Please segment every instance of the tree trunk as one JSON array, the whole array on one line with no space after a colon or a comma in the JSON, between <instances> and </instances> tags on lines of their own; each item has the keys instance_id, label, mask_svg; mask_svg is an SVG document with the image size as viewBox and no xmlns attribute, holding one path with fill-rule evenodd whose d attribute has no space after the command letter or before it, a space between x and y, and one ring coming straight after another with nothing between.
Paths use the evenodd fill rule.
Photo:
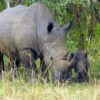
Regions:
<instances>
[{"instance_id":1,"label":"tree trunk","mask_svg":"<svg viewBox=\"0 0 100 100\"><path fill-rule=\"evenodd\" d=\"M94 31L95 19L95 14L94 9L93 0L90 0L91 4L91 25L89 35L90 42L93 38L94 36Z\"/></svg>"},{"instance_id":2,"label":"tree trunk","mask_svg":"<svg viewBox=\"0 0 100 100\"><path fill-rule=\"evenodd\" d=\"M78 5L76 4L74 5L74 13L76 17L77 26L78 26L79 34L80 34L80 37L79 37L78 49L83 50L84 49L84 34L82 33L82 25L81 25L81 13L83 13L82 11L82 5ZM85 14L85 13L84 13ZM84 15L85 16L85 15Z\"/></svg>"},{"instance_id":3,"label":"tree trunk","mask_svg":"<svg viewBox=\"0 0 100 100\"><path fill-rule=\"evenodd\" d=\"M6 8L10 8L10 0L5 0L6 6Z\"/></svg>"}]
</instances>

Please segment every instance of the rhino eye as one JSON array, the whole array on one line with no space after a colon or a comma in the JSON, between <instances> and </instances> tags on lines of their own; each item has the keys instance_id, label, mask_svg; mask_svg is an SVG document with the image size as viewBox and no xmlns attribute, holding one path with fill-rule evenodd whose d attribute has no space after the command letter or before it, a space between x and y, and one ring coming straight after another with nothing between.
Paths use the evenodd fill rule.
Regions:
<instances>
[{"instance_id":1,"label":"rhino eye","mask_svg":"<svg viewBox=\"0 0 100 100\"><path fill-rule=\"evenodd\" d=\"M48 25L47 29L48 33L49 35L52 30L54 26L52 22L49 22Z\"/></svg>"}]
</instances>

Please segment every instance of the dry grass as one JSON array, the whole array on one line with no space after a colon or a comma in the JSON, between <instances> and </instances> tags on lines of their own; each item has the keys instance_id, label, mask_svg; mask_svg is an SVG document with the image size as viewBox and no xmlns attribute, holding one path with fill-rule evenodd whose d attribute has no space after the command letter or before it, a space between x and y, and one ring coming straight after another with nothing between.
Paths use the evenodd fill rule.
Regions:
<instances>
[{"instance_id":1,"label":"dry grass","mask_svg":"<svg viewBox=\"0 0 100 100\"><path fill-rule=\"evenodd\" d=\"M11 81L8 79L4 77L0 82L0 100L100 100L100 81L94 80L94 81L90 83L86 83L78 84L80 83L63 84L58 86L54 86L54 84L40 83L41 82L31 83L26 82L22 79L17 79L13 81Z\"/></svg>"}]
</instances>

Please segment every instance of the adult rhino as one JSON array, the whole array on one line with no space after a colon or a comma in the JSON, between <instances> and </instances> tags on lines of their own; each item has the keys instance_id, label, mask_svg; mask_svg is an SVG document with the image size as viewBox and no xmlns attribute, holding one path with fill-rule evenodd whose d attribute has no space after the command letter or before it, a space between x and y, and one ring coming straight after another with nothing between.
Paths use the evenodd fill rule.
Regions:
<instances>
[{"instance_id":1,"label":"adult rhino","mask_svg":"<svg viewBox=\"0 0 100 100\"><path fill-rule=\"evenodd\" d=\"M65 57L67 58L68 53L66 49L65 43L66 41L66 37L65 33L71 28L72 24L72 22L70 22L64 27L60 27L57 23L54 16L46 6L40 3L36 3L28 7L26 7L21 5L15 6L17 7L7 9L1 12L0 15L0 49L2 52L2 53L7 55L10 59L12 63L11 64L12 66L13 61L16 61L17 65L19 61L22 61L25 68L30 69L31 69L31 66L35 65L35 59L38 55L40 57L41 63L44 63L42 67L42 71L44 72L45 70L44 65L49 66L50 66L53 71L55 75L55 81L57 81L61 80L61 75L63 72L64 71L68 69L73 62L73 59L70 61L66 59L64 59ZM2 66L2 61L1 64Z\"/></svg>"}]
</instances>

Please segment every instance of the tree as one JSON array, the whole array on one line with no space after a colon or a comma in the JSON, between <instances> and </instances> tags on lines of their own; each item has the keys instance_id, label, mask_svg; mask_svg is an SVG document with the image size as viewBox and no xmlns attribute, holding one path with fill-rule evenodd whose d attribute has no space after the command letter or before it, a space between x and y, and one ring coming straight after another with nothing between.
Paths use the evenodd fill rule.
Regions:
<instances>
[{"instance_id":1,"label":"tree","mask_svg":"<svg viewBox=\"0 0 100 100\"><path fill-rule=\"evenodd\" d=\"M0 0L0 10L1 12L4 8L5 10L6 4L5 6L5 1L4 0Z\"/></svg>"},{"instance_id":2,"label":"tree","mask_svg":"<svg viewBox=\"0 0 100 100\"><path fill-rule=\"evenodd\" d=\"M5 0L6 8L10 8L10 0Z\"/></svg>"}]
</instances>

